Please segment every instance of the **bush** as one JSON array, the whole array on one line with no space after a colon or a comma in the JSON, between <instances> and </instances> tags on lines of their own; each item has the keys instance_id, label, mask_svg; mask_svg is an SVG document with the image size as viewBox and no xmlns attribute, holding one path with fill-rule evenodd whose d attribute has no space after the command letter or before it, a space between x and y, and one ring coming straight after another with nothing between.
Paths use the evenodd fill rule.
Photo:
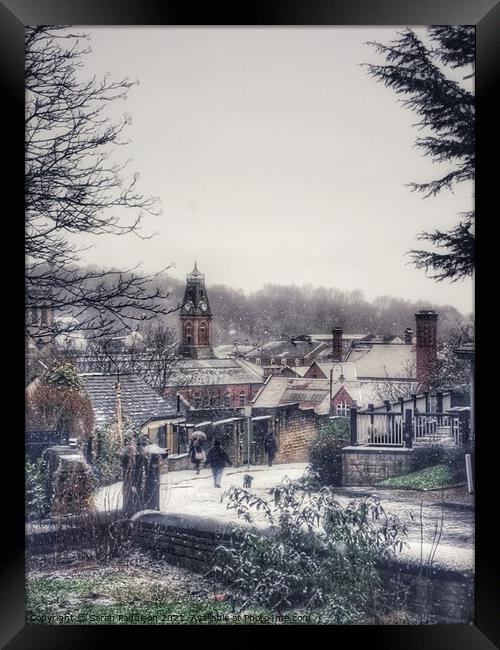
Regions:
<instances>
[{"instance_id":1,"label":"bush","mask_svg":"<svg viewBox=\"0 0 500 650\"><path fill-rule=\"evenodd\" d=\"M322 427L311 444L310 449L310 466L312 471L317 475L320 485L327 485L338 486L342 484L342 457L341 450L350 440L350 427L348 421L344 418L339 417L329 422L329 424Z\"/></svg>"},{"instance_id":2,"label":"bush","mask_svg":"<svg viewBox=\"0 0 500 650\"><path fill-rule=\"evenodd\" d=\"M119 441L115 423L112 423L103 428L97 428L95 431L95 455L93 464L94 468L95 478L99 486L105 486L122 480L122 466L120 457L120 453L122 446ZM123 446L129 444L134 437L137 441L141 434L129 419L124 417L122 421Z\"/></svg>"},{"instance_id":3,"label":"bush","mask_svg":"<svg viewBox=\"0 0 500 650\"><path fill-rule=\"evenodd\" d=\"M465 454L471 453L471 449L467 447L450 447L439 445L431 445L429 446L415 447L411 456L410 465L411 472L418 471L432 466L443 465L447 467L456 482L462 481L466 479L465 461Z\"/></svg>"},{"instance_id":4,"label":"bush","mask_svg":"<svg viewBox=\"0 0 500 650\"><path fill-rule=\"evenodd\" d=\"M336 501L330 488L322 488L319 494L313 495L288 479L284 479L273 491L273 502L268 501L240 488L234 486L222 496L229 499L228 506L249 522L253 521L250 509L259 510L275 528L270 536L264 536L254 528L238 533L234 544L217 547L215 554L215 567L210 571L228 585L234 602L242 603L242 608L250 604L268 607L279 612L292 607L321 608L322 621L341 624L358 622L373 605L375 600L383 592L377 568L377 561L391 558L403 547L406 530L396 517L386 515L378 500L372 497L352 502L344 508Z\"/></svg>"},{"instance_id":5,"label":"bush","mask_svg":"<svg viewBox=\"0 0 500 650\"><path fill-rule=\"evenodd\" d=\"M434 445L414 447L410 459L410 471L413 472L429 467L442 464L444 459L445 450L442 445Z\"/></svg>"},{"instance_id":6,"label":"bush","mask_svg":"<svg viewBox=\"0 0 500 650\"><path fill-rule=\"evenodd\" d=\"M25 512L26 520L41 519L47 515L50 509L50 495L48 491L47 480L46 464L43 458L39 458L35 462L31 462L27 456L25 462Z\"/></svg>"}]
</instances>

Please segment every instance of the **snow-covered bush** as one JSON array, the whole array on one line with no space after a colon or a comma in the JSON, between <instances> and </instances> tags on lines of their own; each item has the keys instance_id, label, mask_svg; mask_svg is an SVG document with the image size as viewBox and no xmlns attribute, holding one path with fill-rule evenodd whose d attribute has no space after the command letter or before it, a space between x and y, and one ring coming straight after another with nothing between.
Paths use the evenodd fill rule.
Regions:
<instances>
[{"instance_id":1,"label":"snow-covered bush","mask_svg":"<svg viewBox=\"0 0 500 650\"><path fill-rule=\"evenodd\" d=\"M235 534L236 542L218 547L215 554L214 576L228 584L233 599L244 607L249 604L266 606L280 612L288 608L302 607L321 609L328 622L342 624L353 623L361 619L373 602L383 591L377 568L377 561L390 558L403 548L406 530L397 517L386 515L379 501L372 497L354 501L344 508L336 501L330 488L322 488L319 493L313 494L289 479L285 479L272 491L272 499L267 500L234 486L222 496L228 499L227 507L236 510L237 514L249 522L253 521L252 510L261 512L275 528L271 536L264 536L255 528Z\"/></svg>"},{"instance_id":2,"label":"snow-covered bush","mask_svg":"<svg viewBox=\"0 0 500 650\"><path fill-rule=\"evenodd\" d=\"M350 427L348 422L344 417L339 417L332 420L326 425L321 428L310 445L310 466L312 471L317 475L320 485L329 485L338 486L342 484L342 448L348 444L350 439Z\"/></svg>"}]
</instances>

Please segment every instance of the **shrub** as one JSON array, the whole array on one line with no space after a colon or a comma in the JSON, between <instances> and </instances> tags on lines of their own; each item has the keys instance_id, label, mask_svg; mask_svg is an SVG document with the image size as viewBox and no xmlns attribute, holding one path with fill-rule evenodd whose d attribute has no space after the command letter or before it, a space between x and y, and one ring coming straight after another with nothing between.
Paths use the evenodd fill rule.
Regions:
<instances>
[{"instance_id":1,"label":"shrub","mask_svg":"<svg viewBox=\"0 0 500 650\"><path fill-rule=\"evenodd\" d=\"M429 446L415 447L411 456L410 465L410 471L413 472L421 470L425 468L441 465L447 466L456 483L466 479L465 460L465 454L471 453L471 449L467 447L450 447L439 445L431 445Z\"/></svg>"},{"instance_id":2,"label":"shrub","mask_svg":"<svg viewBox=\"0 0 500 650\"><path fill-rule=\"evenodd\" d=\"M116 428L116 423L110 423L105 427L95 429L95 448L94 467L95 477L98 485L103 486L122 480L122 466L120 456L122 445L119 440ZM124 417L122 421L122 425L123 445L128 445L133 438L139 439L140 433L129 419Z\"/></svg>"},{"instance_id":3,"label":"shrub","mask_svg":"<svg viewBox=\"0 0 500 650\"><path fill-rule=\"evenodd\" d=\"M310 446L310 466L312 471L317 475L320 485L330 485L337 486L342 484L342 458L341 449L349 443L350 439L350 427L348 421L344 418L339 417L332 420L326 425L321 428Z\"/></svg>"},{"instance_id":4,"label":"shrub","mask_svg":"<svg viewBox=\"0 0 500 650\"><path fill-rule=\"evenodd\" d=\"M75 437L82 441L87 440L92 431L94 423L94 415L91 401L74 367L70 363L57 361L52 366L33 389L26 394L26 423L29 427L55 429L68 433L70 437Z\"/></svg>"},{"instance_id":5,"label":"shrub","mask_svg":"<svg viewBox=\"0 0 500 650\"><path fill-rule=\"evenodd\" d=\"M442 464L444 459L444 455L445 451L443 445L432 444L434 445L414 447L413 451L410 458L410 471L413 472L429 467Z\"/></svg>"},{"instance_id":6,"label":"shrub","mask_svg":"<svg viewBox=\"0 0 500 650\"><path fill-rule=\"evenodd\" d=\"M218 547L215 552L215 566L210 572L228 584L234 602L239 602L242 608L250 604L268 607L279 612L291 607L322 608L322 615L327 622L343 624L359 621L382 590L377 568L377 561L391 558L403 547L406 530L396 517L386 515L379 501L373 497L351 502L344 508L336 501L330 488L323 488L315 495L286 478L273 491L273 501L270 502L236 486L231 487L222 497L229 500L228 506L249 522L253 521L251 509L261 511L274 527L270 536L265 536L254 528L238 532L235 543Z\"/></svg>"},{"instance_id":7,"label":"shrub","mask_svg":"<svg viewBox=\"0 0 500 650\"><path fill-rule=\"evenodd\" d=\"M37 519L41 519L48 514L50 507L50 495L48 489L46 471L46 464L43 458L39 458L35 462L31 462L27 456L25 459L25 515L27 520Z\"/></svg>"}]
</instances>

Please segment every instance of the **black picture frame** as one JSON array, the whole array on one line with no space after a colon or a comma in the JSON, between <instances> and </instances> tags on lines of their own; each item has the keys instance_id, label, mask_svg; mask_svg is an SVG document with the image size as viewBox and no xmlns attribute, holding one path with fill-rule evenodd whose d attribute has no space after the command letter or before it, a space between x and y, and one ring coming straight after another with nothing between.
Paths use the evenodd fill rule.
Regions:
<instances>
[{"instance_id":1,"label":"black picture frame","mask_svg":"<svg viewBox=\"0 0 500 650\"><path fill-rule=\"evenodd\" d=\"M148 0L4 0L0 4L0 23L1 73L4 83L3 104L8 109L4 129L4 160L8 160L10 177L3 188L14 203L10 211L4 210L5 240L9 248L25 234L21 214L23 202L23 125L24 24L109 25L288 25L385 25L474 24L477 31L477 59L476 98L478 110L476 206L479 217L478 240L494 238L497 218L487 207L496 205L488 194L496 189L497 164L489 165L484 156L496 131L493 121L498 105L494 100L500 59L499 46L500 7L497 0L360 0L272 1L260 3L235 3L227 8L211 3L195 9L188 3ZM481 649L500 647L496 538L494 530L495 504L495 491L488 478L497 476L495 447L499 433L488 430L489 420L486 410L495 406L491 399L492 383L486 378L488 353L482 358L483 341L488 340L491 324L488 314L477 310L483 286L494 277L495 260L486 254L479 261L476 276L477 347L479 359L476 363L477 409L477 456L480 469L476 481L476 621L474 626L447 625L408 627L328 629L329 644L338 638L338 633L347 634L350 643L362 642L359 633L374 647L428 650L434 648ZM18 299L7 302L14 316L8 320L12 333L13 360L8 368L19 368L19 381L11 381L11 393L4 407L15 420L3 434L9 433L8 459L4 454L3 469L11 464L13 473L3 492L3 537L7 547L2 555L4 566L1 583L1 643L6 648L84 648L105 646L103 627L24 626L24 463L22 366L17 350L24 350L23 322L24 318L23 292L24 258L17 254L8 273L13 279L9 289ZM141 642L154 628L108 626L109 642L116 645L124 639ZM283 634L278 625L264 631L271 643L275 633ZM157 628L165 644L172 641L164 628ZM249 641L258 633L255 628L244 632ZM310 628L301 628L301 632L315 632ZM183 643L188 635L182 632Z\"/></svg>"}]
</instances>

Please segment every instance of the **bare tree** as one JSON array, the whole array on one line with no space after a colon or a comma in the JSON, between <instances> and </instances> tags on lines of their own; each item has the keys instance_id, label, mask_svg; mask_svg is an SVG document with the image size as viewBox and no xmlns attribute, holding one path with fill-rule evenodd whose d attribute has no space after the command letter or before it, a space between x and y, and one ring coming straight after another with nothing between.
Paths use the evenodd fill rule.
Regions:
<instances>
[{"instance_id":1,"label":"bare tree","mask_svg":"<svg viewBox=\"0 0 500 650\"><path fill-rule=\"evenodd\" d=\"M390 377L386 370L386 378L375 385L375 394L378 400L381 404L385 399L395 403L400 398L407 398L418 390L418 384L416 380L416 362L409 360L401 364L401 370L394 376Z\"/></svg>"},{"instance_id":2,"label":"bare tree","mask_svg":"<svg viewBox=\"0 0 500 650\"><path fill-rule=\"evenodd\" d=\"M151 279L138 273L136 268L106 271L79 268L82 249L77 240L79 235L122 235L132 233L142 238L148 238L140 231L144 214L160 214L157 198L143 196L137 189L138 174L125 178L127 163L112 159L119 147L127 143L121 136L130 119L126 114L114 124L106 114L107 106L123 98L135 83L126 78L114 82L110 78L82 80L81 70L88 50L79 46L87 36L54 26L26 27L25 47L26 75L25 154L26 168L25 191L26 226L26 306L29 315L48 307L62 315L71 315L79 321L76 325L70 321L58 327L58 331L70 332L76 328L91 337L114 335L129 328L131 321L143 321L168 312L165 293L150 284ZM53 329L53 323L27 318L27 335L42 334ZM130 212L134 215L124 222L122 214Z\"/></svg>"},{"instance_id":3,"label":"bare tree","mask_svg":"<svg viewBox=\"0 0 500 650\"><path fill-rule=\"evenodd\" d=\"M178 342L172 329L160 322L150 324L146 330L145 335L145 341L146 349L144 366L142 370L142 375L147 383L162 395L164 394L169 382L175 363Z\"/></svg>"}]
</instances>

